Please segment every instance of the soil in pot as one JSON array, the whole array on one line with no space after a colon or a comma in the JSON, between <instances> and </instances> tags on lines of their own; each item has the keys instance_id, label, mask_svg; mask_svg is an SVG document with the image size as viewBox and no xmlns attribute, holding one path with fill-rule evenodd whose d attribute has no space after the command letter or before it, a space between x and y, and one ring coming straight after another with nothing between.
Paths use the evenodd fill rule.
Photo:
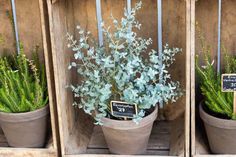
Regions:
<instances>
[{"instance_id":1,"label":"soil in pot","mask_svg":"<svg viewBox=\"0 0 236 157\"><path fill-rule=\"evenodd\" d=\"M0 124L8 142L9 146L16 147L26 147L33 148L37 147L39 148L44 146L46 137L48 116L49 112L49 107L47 104L46 106L40 109L31 112L19 113L6 113L0 112Z\"/></svg>"},{"instance_id":2,"label":"soil in pot","mask_svg":"<svg viewBox=\"0 0 236 157\"><path fill-rule=\"evenodd\" d=\"M158 110L156 107L155 110L150 114L142 119L139 124L134 123L131 119L126 121L122 120L117 120L106 118L102 118L103 124L102 128L108 147L110 152L116 154L122 154L126 155L133 154L144 154L146 151L147 146L151 132L153 125L153 124L156 119Z\"/></svg>"},{"instance_id":3,"label":"soil in pot","mask_svg":"<svg viewBox=\"0 0 236 157\"><path fill-rule=\"evenodd\" d=\"M200 116L202 120L203 120L207 135L209 144L211 149L212 153L221 154L236 154L236 128L236 121L234 120L226 119L226 117L225 116L213 114L207 110L206 106L205 108L203 102L201 102L199 106Z\"/></svg>"}]
</instances>

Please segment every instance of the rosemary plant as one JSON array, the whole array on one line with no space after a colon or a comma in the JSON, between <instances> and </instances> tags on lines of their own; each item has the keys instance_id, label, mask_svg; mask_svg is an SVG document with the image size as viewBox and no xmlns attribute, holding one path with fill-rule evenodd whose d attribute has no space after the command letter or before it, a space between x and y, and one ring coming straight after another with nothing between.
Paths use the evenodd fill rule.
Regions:
<instances>
[{"instance_id":1,"label":"rosemary plant","mask_svg":"<svg viewBox=\"0 0 236 157\"><path fill-rule=\"evenodd\" d=\"M210 52L211 47L207 44L204 36L197 22L196 28L199 42L200 42L201 47L201 51L204 55L204 66L200 66L199 59L198 55L197 57L196 55L196 69L197 75L199 78L201 91L203 95L205 98L205 104L209 110L213 112L214 113L224 115L232 119L236 119L236 115L233 114L233 93L231 92L222 92L221 87L221 75L216 72L216 69L214 65L214 60L212 60L210 55L211 51ZM225 54L225 67L222 72L225 73L235 73L236 71L236 57L227 55L228 53L224 47L223 46L223 50Z\"/></svg>"},{"instance_id":2,"label":"rosemary plant","mask_svg":"<svg viewBox=\"0 0 236 157\"><path fill-rule=\"evenodd\" d=\"M0 111L3 112L13 113L26 112L33 111L43 107L48 103L48 98L47 93L45 72L44 65L39 63L39 59L37 53L37 47L36 52L32 60L27 59L23 51L23 47L21 47L21 53L16 56L8 56L0 58Z\"/></svg>"}]
</instances>

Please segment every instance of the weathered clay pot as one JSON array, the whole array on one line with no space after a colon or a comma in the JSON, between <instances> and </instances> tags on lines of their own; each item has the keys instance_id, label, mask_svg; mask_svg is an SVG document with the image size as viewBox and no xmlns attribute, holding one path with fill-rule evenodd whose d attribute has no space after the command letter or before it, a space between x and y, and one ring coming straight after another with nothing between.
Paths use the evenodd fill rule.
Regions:
<instances>
[{"instance_id":1,"label":"weathered clay pot","mask_svg":"<svg viewBox=\"0 0 236 157\"><path fill-rule=\"evenodd\" d=\"M157 116L158 111L156 107L155 110L149 115L143 118L139 124L134 123L132 120L124 121L108 119L109 118L104 118L102 119L103 123L102 129L110 152L116 154L121 154L125 155L132 154L141 154L145 153L149 139L151 132L153 124Z\"/></svg>"},{"instance_id":2,"label":"weathered clay pot","mask_svg":"<svg viewBox=\"0 0 236 157\"><path fill-rule=\"evenodd\" d=\"M43 147L45 143L46 134L47 128L47 122L49 110L49 108L47 104L46 106L40 109L31 112L19 113L6 113L0 112L0 124L8 142L9 146L16 147Z\"/></svg>"},{"instance_id":3,"label":"weathered clay pot","mask_svg":"<svg viewBox=\"0 0 236 157\"><path fill-rule=\"evenodd\" d=\"M209 144L211 149L212 153L223 154L236 154L236 121L234 120L230 120L217 118L213 116L212 116L205 112L202 106L203 103L200 103L200 116L202 120L203 120L207 135Z\"/></svg>"}]
</instances>

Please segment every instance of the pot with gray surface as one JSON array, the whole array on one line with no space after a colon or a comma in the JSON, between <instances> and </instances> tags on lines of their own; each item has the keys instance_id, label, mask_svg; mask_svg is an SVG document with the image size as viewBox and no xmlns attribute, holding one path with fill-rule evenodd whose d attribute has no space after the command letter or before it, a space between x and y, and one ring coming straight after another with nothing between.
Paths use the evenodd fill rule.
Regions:
<instances>
[{"instance_id":1,"label":"pot with gray surface","mask_svg":"<svg viewBox=\"0 0 236 157\"><path fill-rule=\"evenodd\" d=\"M29 147L27 148L43 147L45 144L46 135L47 129L49 109L49 108L48 104L46 106L40 109L31 112L19 113L8 113L0 112L0 123L5 136L8 142L9 146L16 147Z\"/></svg>"}]
</instances>

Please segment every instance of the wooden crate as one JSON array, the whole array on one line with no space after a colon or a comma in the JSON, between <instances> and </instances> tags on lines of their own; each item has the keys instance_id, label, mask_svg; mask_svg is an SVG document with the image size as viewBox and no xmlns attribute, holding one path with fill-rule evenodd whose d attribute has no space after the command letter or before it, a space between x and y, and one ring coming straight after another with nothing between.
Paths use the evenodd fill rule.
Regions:
<instances>
[{"instance_id":1,"label":"wooden crate","mask_svg":"<svg viewBox=\"0 0 236 157\"><path fill-rule=\"evenodd\" d=\"M90 31L96 39L98 34L97 25L95 0L47 0L49 15L51 40L52 46L54 73L57 99L59 127L62 156L72 157L83 156L114 156L109 154L107 146L104 140L104 137L99 126L94 127L93 120L82 111L73 107L72 108L73 96L70 90L66 89L66 86L77 80L76 72L73 73L68 70L68 65L74 56L67 47L66 38L66 33L69 32L75 35L76 25L79 24ZM183 52L176 57L176 62L171 68L171 72L174 78L180 81L186 91L185 96L172 106L168 105L166 115L171 115L167 119L176 119L171 121L159 121L155 123L148 146L148 151L144 156L152 155L161 156L189 156L189 151L190 99L190 13L190 0L165 0L163 3L163 28L163 43L167 42L172 46L183 48ZM144 0L143 7L137 16L142 25L142 30L141 35L145 37L151 36L154 44L152 48L157 48L157 5L156 0ZM101 0L103 20L110 24L109 18L111 11L114 17L121 17L123 14L123 9L126 5L126 0ZM138 1L133 0L132 5Z\"/></svg>"},{"instance_id":2,"label":"wooden crate","mask_svg":"<svg viewBox=\"0 0 236 157\"><path fill-rule=\"evenodd\" d=\"M191 3L191 64L191 151L191 155L198 157L218 156L225 157L236 156L236 155L218 154L213 154L210 152L208 143L204 127L201 121L199 115L198 108L199 102L203 99L199 96L200 92L198 89L198 84L196 83L194 59L196 54L201 55L199 51L200 47L200 43L197 39L196 26L196 21L199 27L204 35L208 44L212 46L211 50L211 56L217 61L217 51L218 19L218 0L192 0ZM236 29L235 24L236 21L234 16L235 12L236 1L232 0L222 0L222 10L221 38L222 44L231 54L235 54Z\"/></svg>"},{"instance_id":3,"label":"wooden crate","mask_svg":"<svg viewBox=\"0 0 236 157\"><path fill-rule=\"evenodd\" d=\"M40 58L41 62L45 62L47 79L48 91L49 96L50 116L50 127L48 131L48 137L46 146L43 148L15 148L9 147L5 137L2 131L0 131L0 157L33 157L53 157L58 156L59 152L58 151L59 139L57 139L58 134L57 123L57 114L54 81L53 71L52 64L51 49L49 31L49 24L48 20L47 11L46 1L42 0L23 0L25 1L15 0L17 16L19 35L21 41L24 45L25 52L27 56L31 57L32 53L31 52L32 48L37 45L39 46ZM0 21L1 25L0 32L2 41L0 45L0 52L14 53L15 49L15 42L12 22L11 19L7 16L8 12L11 13L11 8L10 1L6 0L2 0L0 3Z\"/></svg>"}]
</instances>

